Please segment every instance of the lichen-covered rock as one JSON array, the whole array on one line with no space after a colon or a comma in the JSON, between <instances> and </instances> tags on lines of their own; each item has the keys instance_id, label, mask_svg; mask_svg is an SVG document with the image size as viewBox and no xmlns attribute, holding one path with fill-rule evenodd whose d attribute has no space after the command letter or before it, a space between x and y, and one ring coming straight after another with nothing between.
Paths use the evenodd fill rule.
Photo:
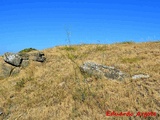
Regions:
<instances>
[{"instance_id":1,"label":"lichen-covered rock","mask_svg":"<svg viewBox=\"0 0 160 120\"><path fill-rule=\"evenodd\" d=\"M150 76L146 74L136 74L138 75L134 75L133 74L132 79L142 79L140 78L145 79L150 77Z\"/></svg>"},{"instance_id":2,"label":"lichen-covered rock","mask_svg":"<svg viewBox=\"0 0 160 120\"><path fill-rule=\"evenodd\" d=\"M129 76L129 75L113 67L103 65L92 62L85 62L81 67L80 65L80 69L82 73L87 73L88 75L92 75L100 77L103 77L111 79L122 80L127 77Z\"/></svg>"},{"instance_id":3,"label":"lichen-covered rock","mask_svg":"<svg viewBox=\"0 0 160 120\"><path fill-rule=\"evenodd\" d=\"M6 62L12 65L17 67L21 65L22 59L18 54L11 53L7 52L8 53L5 53L3 58L5 62Z\"/></svg>"}]
</instances>

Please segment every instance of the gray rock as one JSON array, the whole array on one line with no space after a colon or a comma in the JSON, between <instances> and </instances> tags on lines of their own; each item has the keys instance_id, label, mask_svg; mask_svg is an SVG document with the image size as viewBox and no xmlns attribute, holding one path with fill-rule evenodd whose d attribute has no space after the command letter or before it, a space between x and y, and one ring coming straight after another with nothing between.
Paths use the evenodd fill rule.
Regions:
<instances>
[{"instance_id":1,"label":"gray rock","mask_svg":"<svg viewBox=\"0 0 160 120\"><path fill-rule=\"evenodd\" d=\"M28 66L29 64L29 60L23 60L21 64L21 67L24 68Z\"/></svg>"},{"instance_id":2,"label":"gray rock","mask_svg":"<svg viewBox=\"0 0 160 120\"><path fill-rule=\"evenodd\" d=\"M36 61L38 65L39 64L41 64L38 62L44 62L46 59L44 55L44 53L37 51L29 53L16 53L18 54L10 53L5 53L3 57L0 56L0 79L3 79L8 77L14 75L18 74L20 72L21 68L24 68L28 66L30 62L30 60Z\"/></svg>"},{"instance_id":3,"label":"gray rock","mask_svg":"<svg viewBox=\"0 0 160 120\"><path fill-rule=\"evenodd\" d=\"M6 63L0 63L0 79L3 79L10 76L11 74L11 72L14 67L13 66Z\"/></svg>"},{"instance_id":4,"label":"gray rock","mask_svg":"<svg viewBox=\"0 0 160 120\"><path fill-rule=\"evenodd\" d=\"M18 53L19 56L24 60L29 60L29 54L25 53Z\"/></svg>"},{"instance_id":5,"label":"gray rock","mask_svg":"<svg viewBox=\"0 0 160 120\"><path fill-rule=\"evenodd\" d=\"M144 78L142 79L146 78L149 78L151 76L143 74L137 74L139 75L134 75L133 74L132 79L139 79Z\"/></svg>"},{"instance_id":6,"label":"gray rock","mask_svg":"<svg viewBox=\"0 0 160 120\"><path fill-rule=\"evenodd\" d=\"M14 67L16 68L13 68L10 74L11 76L16 75L20 72L21 69L18 67Z\"/></svg>"},{"instance_id":7,"label":"gray rock","mask_svg":"<svg viewBox=\"0 0 160 120\"><path fill-rule=\"evenodd\" d=\"M18 67L13 66L4 62L1 62L0 65L0 79L3 79L9 77L9 76L18 74L20 72L20 68Z\"/></svg>"},{"instance_id":8,"label":"gray rock","mask_svg":"<svg viewBox=\"0 0 160 120\"><path fill-rule=\"evenodd\" d=\"M46 59L43 52L40 52L38 51L30 54L30 59L34 61L40 62L44 62Z\"/></svg>"},{"instance_id":9,"label":"gray rock","mask_svg":"<svg viewBox=\"0 0 160 120\"><path fill-rule=\"evenodd\" d=\"M5 53L3 57L4 61L14 66L19 67L21 65L22 59L18 54L10 53Z\"/></svg>"},{"instance_id":10,"label":"gray rock","mask_svg":"<svg viewBox=\"0 0 160 120\"><path fill-rule=\"evenodd\" d=\"M82 73L87 73L89 75L93 75L101 78L102 77L113 79L119 80L123 80L125 78L130 76L125 73L117 69L116 69L113 67L103 65L92 62L85 62L81 67L80 65L80 69Z\"/></svg>"}]
</instances>

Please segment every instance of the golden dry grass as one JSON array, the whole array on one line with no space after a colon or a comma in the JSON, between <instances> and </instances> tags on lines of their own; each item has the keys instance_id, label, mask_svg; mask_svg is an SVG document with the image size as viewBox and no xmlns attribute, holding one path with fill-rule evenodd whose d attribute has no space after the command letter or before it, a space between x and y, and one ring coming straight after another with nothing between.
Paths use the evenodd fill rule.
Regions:
<instances>
[{"instance_id":1,"label":"golden dry grass","mask_svg":"<svg viewBox=\"0 0 160 120\"><path fill-rule=\"evenodd\" d=\"M119 112L126 112L130 111L136 114L138 112L148 112L152 111L157 113L156 117L148 117L145 119L160 119L160 54L160 42L149 42L147 43L141 43L137 44L133 43L127 44L129 43L106 45L80 45L67 47L65 46L60 46L44 50L47 60L43 63L31 62L27 68L21 70L20 74L18 75L7 78L0 81L0 107L4 109L4 114L0 117L6 120L66 120L96 120L129 119L129 117L107 117L106 112L107 110ZM110 66L114 66L119 69L131 75L142 73L149 74L151 77L147 79L136 79L138 80L127 79L123 81L109 80L87 76L81 74L78 67L85 61L91 61ZM131 116L130 119L144 119L144 117Z\"/></svg>"}]
</instances>

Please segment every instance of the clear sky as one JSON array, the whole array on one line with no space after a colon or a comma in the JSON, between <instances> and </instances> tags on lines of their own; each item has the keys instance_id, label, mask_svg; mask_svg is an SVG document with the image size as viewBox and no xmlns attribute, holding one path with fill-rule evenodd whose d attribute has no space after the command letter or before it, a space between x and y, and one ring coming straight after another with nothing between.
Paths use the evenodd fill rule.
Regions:
<instances>
[{"instance_id":1,"label":"clear sky","mask_svg":"<svg viewBox=\"0 0 160 120\"><path fill-rule=\"evenodd\" d=\"M95 0L32 0L0 0L0 54L2 54L5 52L17 52L25 48L29 48L30 47L42 50L43 49L52 47L60 45L68 44L67 39L67 35L66 31L70 32L70 38L71 44L90 43L110 43L126 41L145 42L143 41L160 40L160 0Z\"/></svg>"}]
</instances>

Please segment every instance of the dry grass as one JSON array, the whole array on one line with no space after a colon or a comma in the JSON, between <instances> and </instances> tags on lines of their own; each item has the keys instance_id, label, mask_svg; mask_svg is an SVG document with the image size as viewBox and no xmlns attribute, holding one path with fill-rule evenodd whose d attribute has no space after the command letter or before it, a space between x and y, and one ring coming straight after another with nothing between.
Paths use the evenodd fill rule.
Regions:
<instances>
[{"instance_id":1,"label":"dry grass","mask_svg":"<svg viewBox=\"0 0 160 120\"><path fill-rule=\"evenodd\" d=\"M160 42L147 42L149 43L130 44L130 43L106 45L87 45L71 46L69 49L65 46L61 46L49 49L43 51L48 59L43 63L37 63L33 62L26 68L21 71L19 75L11 77L1 80L0 91L0 105L4 110L3 119L6 120L62 120L89 120L124 119L128 120L130 117L108 117L104 114L107 110L119 112L126 112L130 111L134 113L138 112L148 112L152 111L157 113L157 117L149 117L146 119L160 119L160 80ZM134 80L128 79L122 82L118 81L95 78L91 76L83 76L80 72L78 66L80 66L83 62L87 60L96 62L100 64L104 64L109 66L113 66L132 75L140 73L145 73L150 75L151 77L147 79L140 79ZM137 117L135 116L130 119L145 119L142 117Z\"/></svg>"}]
</instances>

